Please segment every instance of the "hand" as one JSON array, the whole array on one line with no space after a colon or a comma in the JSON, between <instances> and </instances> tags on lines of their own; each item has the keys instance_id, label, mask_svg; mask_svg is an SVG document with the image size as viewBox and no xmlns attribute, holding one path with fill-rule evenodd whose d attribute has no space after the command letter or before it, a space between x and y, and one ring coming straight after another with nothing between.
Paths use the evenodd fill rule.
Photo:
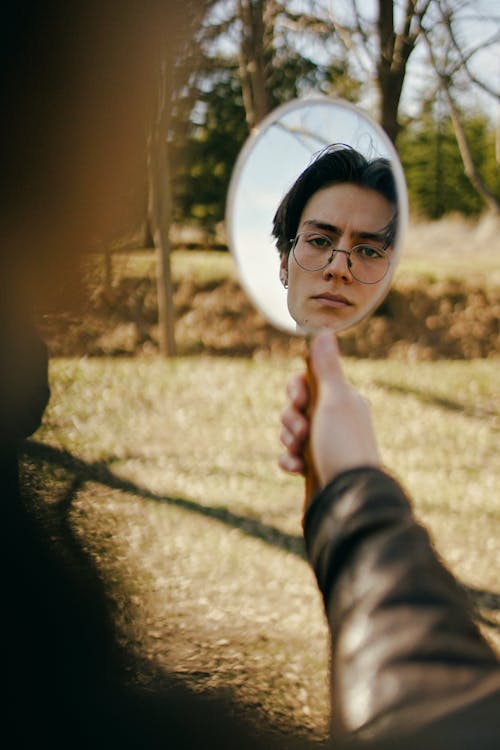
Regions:
<instances>
[{"instance_id":1,"label":"hand","mask_svg":"<svg viewBox=\"0 0 500 750\"><path fill-rule=\"evenodd\" d=\"M340 472L361 466L380 466L380 461L368 404L355 389L348 384L343 374L335 335L330 331L323 331L316 336L311 345L310 356L312 371L317 383L317 400L311 422L308 417L309 393L306 373L293 377L287 387L289 402L281 416L282 428L280 438L286 450L278 462L284 470L293 473L303 473L305 469L303 453L306 440L310 438L314 464L321 486L324 486Z\"/></svg>"}]
</instances>

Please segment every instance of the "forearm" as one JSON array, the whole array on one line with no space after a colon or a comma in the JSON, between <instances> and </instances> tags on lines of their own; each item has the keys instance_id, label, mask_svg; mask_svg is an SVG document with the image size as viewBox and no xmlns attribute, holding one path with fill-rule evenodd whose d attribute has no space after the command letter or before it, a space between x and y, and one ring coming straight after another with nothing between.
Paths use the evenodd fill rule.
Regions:
<instances>
[{"instance_id":1,"label":"forearm","mask_svg":"<svg viewBox=\"0 0 500 750\"><path fill-rule=\"evenodd\" d=\"M465 594L437 557L426 531L416 523L407 497L398 484L386 474L374 469L360 469L341 474L316 497L307 514L304 527L308 554L322 592L332 640L332 724L337 733L358 733L379 736L396 731L408 731L432 722L493 692L500 687L500 674L496 657L477 629Z\"/></svg>"}]
</instances>

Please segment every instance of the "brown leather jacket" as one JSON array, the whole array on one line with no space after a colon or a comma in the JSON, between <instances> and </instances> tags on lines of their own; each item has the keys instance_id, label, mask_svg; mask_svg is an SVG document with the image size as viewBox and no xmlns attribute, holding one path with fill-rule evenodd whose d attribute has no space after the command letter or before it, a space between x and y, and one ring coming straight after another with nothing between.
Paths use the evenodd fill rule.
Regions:
<instances>
[{"instance_id":1,"label":"brown leather jacket","mask_svg":"<svg viewBox=\"0 0 500 750\"><path fill-rule=\"evenodd\" d=\"M415 520L407 497L397 482L384 472L370 468L361 468L341 474L316 496L304 519L306 548L322 594L331 633L332 734L339 740L354 738L365 746L381 742L384 747L453 748L500 748L500 665L496 656L477 628L466 594L436 555L427 533Z\"/></svg>"}]
</instances>

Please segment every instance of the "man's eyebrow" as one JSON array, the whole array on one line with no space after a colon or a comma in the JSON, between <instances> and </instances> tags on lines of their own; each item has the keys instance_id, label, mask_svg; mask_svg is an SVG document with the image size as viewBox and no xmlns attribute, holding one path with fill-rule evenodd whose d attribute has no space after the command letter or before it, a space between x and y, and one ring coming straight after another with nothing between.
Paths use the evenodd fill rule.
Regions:
<instances>
[{"instance_id":1,"label":"man's eyebrow","mask_svg":"<svg viewBox=\"0 0 500 750\"><path fill-rule=\"evenodd\" d=\"M327 231L336 234L341 234L342 230L334 225L312 219L304 221L304 225L316 228L320 230Z\"/></svg>"},{"instance_id":2,"label":"man's eyebrow","mask_svg":"<svg viewBox=\"0 0 500 750\"><path fill-rule=\"evenodd\" d=\"M379 232L353 231L353 235L361 239L378 241L381 242L385 242L386 238L386 230L382 230Z\"/></svg>"},{"instance_id":3,"label":"man's eyebrow","mask_svg":"<svg viewBox=\"0 0 500 750\"><path fill-rule=\"evenodd\" d=\"M387 228L383 227L379 232L373 232L361 230L355 230L351 233L357 238L365 240L371 240L381 242L385 242L387 238ZM342 230L338 227L332 224L312 219L313 220L305 220L304 225L316 228L319 230L326 231L338 235L342 234Z\"/></svg>"}]
</instances>

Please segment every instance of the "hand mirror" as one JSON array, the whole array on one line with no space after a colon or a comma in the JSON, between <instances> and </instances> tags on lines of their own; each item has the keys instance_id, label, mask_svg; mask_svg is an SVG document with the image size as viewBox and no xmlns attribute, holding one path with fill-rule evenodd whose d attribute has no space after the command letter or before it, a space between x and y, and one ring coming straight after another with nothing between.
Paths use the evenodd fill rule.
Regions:
<instances>
[{"instance_id":1,"label":"hand mirror","mask_svg":"<svg viewBox=\"0 0 500 750\"><path fill-rule=\"evenodd\" d=\"M344 101L321 97L293 101L276 109L251 133L236 162L228 192L226 224L229 245L236 262L242 286L256 306L273 325L291 334L307 336L325 327L341 332L361 321L380 304L387 294L399 259L402 240L408 217L408 202L405 178L397 153L385 132L358 108ZM313 464L306 450L306 506L317 487ZM316 386L309 372L310 404L314 407Z\"/></svg>"},{"instance_id":2,"label":"hand mirror","mask_svg":"<svg viewBox=\"0 0 500 750\"><path fill-rule=\"evenodd\" d=\"M241 150L232 175L227 199L226 228L230 250L234 256L242 285L252 301L273 325L292 334L312 333L322 327L331 327L339 332L355 324L374 310L386 296L399 258L402 236L407 223L408 203L405 178L397 153L384 131L365 114L350 103L324 97L316 97L292 101L274 110L251 134ZM310 173L296 190L297 196L281 202L307 168ZM326 164L321 164L321 154L328 146L339 158L326 156ZM274 228L279 237L273 236L273 221L281 203L281 216Z\"/></svg>"}]
</instances>

